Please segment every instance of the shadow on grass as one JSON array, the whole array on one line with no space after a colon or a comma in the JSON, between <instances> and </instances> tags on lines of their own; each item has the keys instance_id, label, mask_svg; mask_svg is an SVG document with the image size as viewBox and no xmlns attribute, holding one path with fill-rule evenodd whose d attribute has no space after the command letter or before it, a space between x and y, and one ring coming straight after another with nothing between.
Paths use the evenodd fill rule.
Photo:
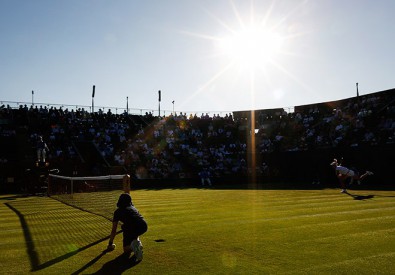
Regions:
<instances>
[{"instance_id":1,"label":"shadow on grass","mask_svg":"<svg viewBox=\"0 0 395 275\"><path fill-rule=\"evenodd\" d=\"M72 275L77 275L81 273L88 268L94 264L103 256L108 252L107 248L106 250L102 251L99 255L90 261L78 270L72 273ZM106 273L109 274L111 273Z\"/></svg>"},{"instance_id":2,"label":"shadow on grass","mask_svg":"<svg viewBox=\"0 0 395 275\"><path fill-rule=\"evenodd\" d=\"M28 253L31 265L31 271L36 271L44 269L48 267L64 260L78 253L98 244L110 238L110 236L105 237L98 240L78 249L53 259L44 263L40 264L38 254L36 249L34 243L29 227L23 214L18 210L14 207L8 203L5 203L6 206L16 213L20 220L26 244L27 244L27 253ZM91 261L87 265L86 264L84 270L102 257L107 251L105 250L97 257ZM121 230L116 233L118 234L121 233Z\"/></svg>"},{"instance_id":3,"label":"shadow on grass","mask_svg":"<svg viewBox=\"0 0 395 275\"><path fill-rule=\"evenodd\" d=\"M347 191L348 192L344 193L350 196L355 200L365 200L372 199L376 197L388 197L390 198L395 197L395 196L376 195L371 194L369 195L356 195L352 194Z\"/></svg>"},{"instance_id":4,"label":"shadow on grass","mask_svg":"<svg viewBox=\"0 0 395 275\"><path fill-rule=\"evenodd\" d=\"M35 269L39 264L38 256L33 243L31 233L24 217L19 211L8 203L4 204L16 213L20 220L24 235L25 241L27 245L27 251L30 259L32 270L36 270Z\"/></svg>"},{"instance_id":5,"label":"shadow on grass","mask_svg":"<svg viewBox=\"0 0 395 275\"><path fill-rule=\"evenodd\" d=\"M140 263L139 261L136 261L135 256L130 257L130 254L122 254L120 255L114 259L104 264L101 269L94 273L92 274L99 275L110 275L108 274L115 275L122 274L122 273ZM75 274L79 274L77 273L72 273Z\"/></svg>"},{"instance_id":6,"label":"shadow on grass","mask_svg":"<svg viewBox=\"0 0 395 275\"><path fill-rule=\"evenodd\" d=\"M375 197L375 195L355 195L348 192L345 193L350 196L355 200L366 200L371 199Z\"/></svg>"},{"instance_id":7,"label":"shadow on grass","mask_svg":"<svg viewBox=\"0 0 395 275\"><path fill-rule=\"evenodd\" d=\"M8 195L4 196L4 197L0 195L0 200L16 200L16 199L24 196L21 195Z\"/></svg>"},{"instance_id":8,"label":"shadow on grass","mask_svg":"<svg viewBox=\"0 0 395 275\"><path fill-rule=\"evenodd\" d=\"M35 271L43 269L48 267L52 265L62 261L80 252L85 250L102 242L110 238L108 237L110 236L103 238L96 241L87 245L76 250L58 257L39 265L34 268L34 266L32 271ZM98 260L107 252L105 251L104 250L101 254L90 262L92 264Z\"/></svg>"}]
</instances>

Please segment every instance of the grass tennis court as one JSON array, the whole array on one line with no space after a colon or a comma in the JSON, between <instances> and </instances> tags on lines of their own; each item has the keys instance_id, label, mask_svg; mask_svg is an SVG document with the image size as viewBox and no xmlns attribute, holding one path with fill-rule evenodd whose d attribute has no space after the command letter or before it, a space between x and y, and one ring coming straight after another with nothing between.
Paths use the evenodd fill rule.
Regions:
<instances>
[{"instance_id":1,"label":"grass tennis court","mask_svg":"<svg viewBox=\"0 0 395 275\"><path fill-rule=\"evenodd\" d=\"M165 189L161 190L137 190L131 192L135 205L145 217L149 226L148 232L141 239L144 246L144 260L136 265L121 258L122 235L116 235L117 250L104 253L111 225L106 216L113 211L120 192L93 193L90 206L98 209L97 215L94 208L83 211L47 197L21 197L10 195L0 195L0 272L6 274L231 274L393 274L395 267L395 191L351 190L349 194L341 194L338 189L311 190L191 189Z\"/></svg>"}]
</instances>

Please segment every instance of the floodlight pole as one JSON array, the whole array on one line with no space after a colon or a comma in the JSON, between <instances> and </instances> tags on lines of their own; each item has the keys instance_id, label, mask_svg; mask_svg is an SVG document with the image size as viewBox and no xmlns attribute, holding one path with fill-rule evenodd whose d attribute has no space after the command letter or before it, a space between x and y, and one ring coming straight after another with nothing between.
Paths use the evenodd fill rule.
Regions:
<instances>
[{"instance_id":1,"label":"floodlight pole","mask_svg":"<svg viewBox=\"0 0 395 275\"><path fill-rule=\"evenodd\" d=\"M94 103L95 89L95 85L93 85L92 98L92 113L94 113Z\"/></svg>"},{"instance_id":2,"label":"floodlight pole","mask_svg":"<svg viewBox=\"0 0 395 275\"><path fill-rule=\"evenodd\" d=\"M175 101L174 100L172 101L173 107L173 115L175 115L174 110L174 105Z\"/></svg>"},{"instance_id":3,"label":"floodlight pole","mask_svg":"<svg viewBox=\"0 0 395 275\"><path fill-rule=\"evenodd\" d=\"M159 104L158 109L158 115L160 118L160 109L161 95L161 90L159 90L158 93L158 106Z\"/></svg>"},{"instance_id":4,"label":"floodlight pole","mask_svg":"<svg viewBox=\"0 0 395 275\"><path fill-rule=\"evenodd\" d=\"M128 108L129 110L128 105L128 97L126 97L126 111L128 115Z\"/></svg>"}]
</instances>

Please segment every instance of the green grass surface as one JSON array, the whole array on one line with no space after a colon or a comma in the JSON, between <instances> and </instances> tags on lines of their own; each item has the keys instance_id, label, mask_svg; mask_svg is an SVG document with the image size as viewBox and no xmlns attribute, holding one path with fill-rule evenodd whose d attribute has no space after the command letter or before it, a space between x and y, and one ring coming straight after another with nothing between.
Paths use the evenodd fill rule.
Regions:
<instances>
[{"instance_id":1,"label":"green grass surface","mask_svg":"<svg viewBox=\"0 0 395 275\"><path fill-rule=\"evenodd\" d=\"M90 199L100 210L97 215L74 208L48 197L34 197L0 196L0 273L5 274L228 274L395 274L395 191L350 191L349 195L339 193L338 189L312 190L227 190L205 189L167 189L163 190L142 190L132 191L133 202L145 217L149 225L148 232L141 237L144 247L144 260L136 265L121 257L122 234L116 235L117 250L108 253L104 252L111 226L110 221L104 217L113 211L119 192L103 194L95 192ZM84 200L75 196L75 200Z\"/></svg>"}]
</instances>

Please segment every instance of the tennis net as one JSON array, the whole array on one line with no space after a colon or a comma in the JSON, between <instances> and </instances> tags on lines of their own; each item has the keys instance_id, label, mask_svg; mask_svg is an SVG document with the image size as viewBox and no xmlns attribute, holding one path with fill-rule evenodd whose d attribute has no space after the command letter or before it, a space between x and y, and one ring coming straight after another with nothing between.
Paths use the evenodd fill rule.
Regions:
<instances>
[{"instance_id":1,"label":"tennis net","mask_svg":"<svg viewBox=\"0 0 395 275\"><path fill-rule=\"evenodd\" d=\"M111 221L112 219L113 212L120 194L130 192L130 175L112 175L104 176L82 177L69 177L52 174L48 174L48 196L49 196L66 204L77 208L103 217Z\"/></svg>"}]
</instances>

